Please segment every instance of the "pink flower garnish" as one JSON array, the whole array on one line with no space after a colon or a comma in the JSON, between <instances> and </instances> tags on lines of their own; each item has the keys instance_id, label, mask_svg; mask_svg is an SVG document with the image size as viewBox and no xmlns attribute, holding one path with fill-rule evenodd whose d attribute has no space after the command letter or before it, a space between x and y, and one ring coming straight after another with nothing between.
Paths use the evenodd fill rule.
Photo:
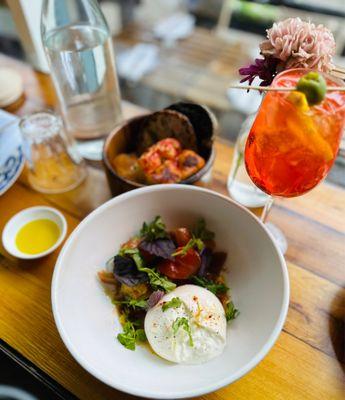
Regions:
<instances>
[{"instance_id":1,"label":"pink flower garnish","mask_svg":"<svg viewBox=\"0 0 345 400\"><path fill-rule=\"evenodd\" d=\"M332 61L335 51L335 41L332 32L321 24L317 26L310 22L303 21L299 18L290 18L280 22L274 23L272 28L267 31L267 40L261 43L260 47L261 53L264 57L273 57L280 60L280 65L283 69L298 68L298 67L315 69L324 72L328 72L334 68Z\"/></svg>"},{"instance_id":2,"label":"pink flower garnish","mask_svg":"<svg viewBox=\"0 0 345 400\"><path fill-rule=\"evenodd\" d=\"M287 69L296 68L308 68L325 72L331 71L334 67L332 59L335 53L335 41L332 32L322 25L315 26L313 23L303 21L299 18L290 18L273 24L272 28L267 30L267 39L260 44L260 51L264 58L255 60L255 64L245 67L239 69L239 74L247 76L241 80L241 82L248 81L250 85L256 76L262 80L261 85L269 85L277 73Z\"/></svg>"}]
</instances>

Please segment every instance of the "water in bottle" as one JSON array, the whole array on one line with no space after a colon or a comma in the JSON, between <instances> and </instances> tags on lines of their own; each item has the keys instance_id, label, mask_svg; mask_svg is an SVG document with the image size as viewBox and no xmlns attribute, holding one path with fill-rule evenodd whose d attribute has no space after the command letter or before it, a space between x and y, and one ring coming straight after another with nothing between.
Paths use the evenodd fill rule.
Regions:
<instances>
[{"instance_id":1,"label":"water in bottle","mask_svg":"<svg viewBox=\"0 0 345 400\"><path fill-rule=\"evenodd\" d=\"M67 130L79 139L93 139L107 135L118 122L122 120L120 94L114 59L112 42L109 30L99 7L94 0L45 0L42 17L42 38L48 58L54 84L58 95L60 108Z\"/></svg>"}]
</instances>

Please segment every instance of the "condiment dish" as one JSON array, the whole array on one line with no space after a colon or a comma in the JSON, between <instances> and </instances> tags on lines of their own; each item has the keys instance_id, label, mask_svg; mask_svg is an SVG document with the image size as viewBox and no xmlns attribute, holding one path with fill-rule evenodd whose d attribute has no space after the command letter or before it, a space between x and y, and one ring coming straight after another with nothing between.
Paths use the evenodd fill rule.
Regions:
<instances>
[{"instance_id":1,"label":"condiment dish","mask_svg":"<svg viewBox=\"0 0 345 400\"><path fill-rule=\"evenodd\" d=\"M23 210L13 216L7 223L4 228L2 235L2 240L5 250L15 257L22 259L38 259L51 253L61 244L65 237L67 232L67 223L65 218L61 212L54 208L45 206L35 206ZM30 222L41 219L47 219L55 223L59 229L59 236L53 245L44 251L34 254L25 253L19 249L16 243L16 237L21 228Z\"/></svg>"}]
</instances>

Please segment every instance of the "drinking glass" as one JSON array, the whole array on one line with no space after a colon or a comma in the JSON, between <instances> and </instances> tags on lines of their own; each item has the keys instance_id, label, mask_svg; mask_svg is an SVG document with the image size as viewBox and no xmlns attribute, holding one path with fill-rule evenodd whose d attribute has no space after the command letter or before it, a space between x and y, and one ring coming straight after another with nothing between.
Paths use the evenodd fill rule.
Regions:
<instances>
[{"instance_id":1,"label":"drinking glass","mask_svg":"<svg viewBox=\"0 0 345 400\"><path fill-rule=\"evenodd\" d=\"M266 93L247 139L245 150L245 163L247 171L254 184L263 191L272 196L284 197L293 197L301 195L314 188L327 175L335 160L344 128L345 118L345 93L338 91L327 91L324 99L320 104L313 106L308 106L299 92L274 91ZM310 71L305 69L291 69L278 74L271 85L277 87L295 87L299 79ZM328 86L342 86L342 82L328 75L323 74ZM262 216L264 223L273 202L272 197L266 203ZM284 235L274 226L273 236L284 241ZM286 250L286 242L282 247L282 251Z\"/></svg>"},{"instance_id":2,"label":"drinking glass","mask_svg":"<svg viewBox=\"0 0 345 400\"><path fill-rule=\"evenodd\" d=\"M269 196L258 188L251 180L246 170L244 160L244 153L246 141L253 123L256 117L256 113L247 117L241 127L234 149L234 153L230 172L228 177L227 188L231 198L246 207L260 207L264 206Z\"/></svg>"},{"instance_id":3,"label":"drinking glass","mask_svg":"<svg viewBox=\"0 0 345 400\"><path fill-rule=\"evenodd\" d=\"M60 117L51 112L38 112L23 118L20 122L20 128L23 136L25 147L25 151L28 163L28 179L30 184L35 190L45 193L58 193L65 192L74 188L80 184L85 178L87 174L85 165L76 148L74 140L66 134Z\"/></svg>"}]
</instances>

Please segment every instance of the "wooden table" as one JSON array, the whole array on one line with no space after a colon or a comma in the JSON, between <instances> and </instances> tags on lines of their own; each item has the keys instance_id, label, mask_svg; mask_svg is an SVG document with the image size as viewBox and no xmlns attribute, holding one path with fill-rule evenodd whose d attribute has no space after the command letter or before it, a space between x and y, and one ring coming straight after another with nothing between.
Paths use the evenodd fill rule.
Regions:
<instances>
[{"instance_id":1,"label":"wooden table","mask_svg":"<svg viewBox=\"0 0 345 400\"><path fill-rule=\"evenodd\" d=\"M120 51L140 43L153 43L159 47L159 62L153 71L142 77L138 83L158 92L163 93L171 97L205 104L217 111L228 111L233 108L226 94L226 89L232 79L238 80L238 68L253 60L251 52L259 45L242 33L240 38L227 39L217 36L216 32L209 29L197 27L189 37L170 47L166 47L160 41L155 38L151 27L136 23L132 23L123 30L120 35L114 38L115 50Z\"/></svg>"},{"instance_id":2,"label":"wooden table","mask_svg":"<svg viewBox=\"0 0 345 400\"><path fill-rule=\"evenodd\" d=\"M291 298L288 316L282 332L277 342L266 358L253 370L240 380L223 389L199 398L211 400L271 399L288 400L343 399L345 391L344 371L345 259L345 191L323 183L309 194L299 198L278 201L273 208L269 219L280 227L287 236L289 247L286 255L291 283ZM51 255L36 261L21 261L10 256L0 246L0 338L20 354L47 374L66 389L81 399L129 399L134 397L113 390L91 376L76 363L63 344L56 329L51 311L50 294L51 279L58 250ZM102 170L90 168L88 180L78 188L66 194L48 196L37 193L27 186L24 173L16 184L0 198L0 231L10 217L22 209L30 206L46 204L58 207L66 216L70 233L84 216L111 196ZM55 99L49 77L33 71L28 66L4 57L0 57L0 65L9 65L21 72L25 80L26 100L15 112L20 115L42 107L54 107ZM226 180L231 161L232 148L222 141L216 141L217 154L212 179L208 186L226 195ZM125 115L141 112L136 108L125 103Z\"/></svg>"}]
</instances>

